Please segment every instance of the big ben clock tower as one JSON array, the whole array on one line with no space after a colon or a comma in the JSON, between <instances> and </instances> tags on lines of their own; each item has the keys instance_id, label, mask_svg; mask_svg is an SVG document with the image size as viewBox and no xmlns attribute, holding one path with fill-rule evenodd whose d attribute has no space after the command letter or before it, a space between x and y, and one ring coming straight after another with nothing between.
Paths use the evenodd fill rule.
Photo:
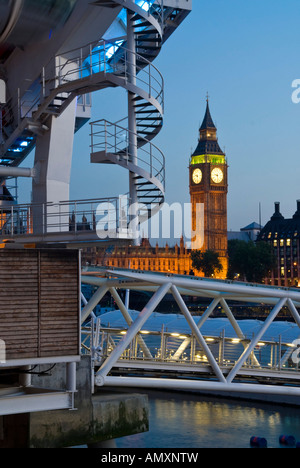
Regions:
<instances>
[{"instance_id":1,"label":"big ben clock tower","mask_svg":"<svg viewBox=\"0 0 300 468\"><path fill-rule=\"evenodd\" d=\"M190 178L189 184L192 208L192 230L194 234L192 241L192 249L205 251L210 250L216 251L222 264L223 268L222 272L217 276L226 278L228 268L227 245L227 210L228 176L228 167L225 154L220 148L217 137L217 130L212 119L210 112L208 98L205 116L202 124L200 128L200 136L197 148L192 155L189 168Z\"/></svg>"}]
</instances>

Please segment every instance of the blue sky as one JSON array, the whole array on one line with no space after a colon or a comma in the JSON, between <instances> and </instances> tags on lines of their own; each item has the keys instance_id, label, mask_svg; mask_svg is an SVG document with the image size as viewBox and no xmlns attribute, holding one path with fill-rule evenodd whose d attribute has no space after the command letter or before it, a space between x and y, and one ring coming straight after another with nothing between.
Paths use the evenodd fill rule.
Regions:
<instances>
[{"instance_id":1,"label":"blue sky","mask_svg":"<svg viewBox=\"0 0 300 468\"><path fill-rule=\"evenodd\" d=\"M198 138L198 130L204 116L207 91L210 96L211 114L218 128L218 136L221 149L225 147L229 165L228 230L237 230L254 221L258 222L259 202L262 207L262 222L265 223L274 212L274 201L280 201L282 214L288 218L296 211L296 200L300 198L300 105L292 102L292 82L300 77L299 55L300 33L300 0L194 0L192 12L165 45L155 64L163 74L165 81L165 117L163 130L153 142L164 152L166 159L166 200L169 204L176 202L189 202L188 177L189 157L196 147ZM75 136L71 189L71 198L98 198L128 192L128 175L124 170L115 167L91 165L89 151L89 124ZM126 116L126 91L119 89L97 92L93 98L93 120L105 118L114 121Z\"/></svg>"}]
</instances>

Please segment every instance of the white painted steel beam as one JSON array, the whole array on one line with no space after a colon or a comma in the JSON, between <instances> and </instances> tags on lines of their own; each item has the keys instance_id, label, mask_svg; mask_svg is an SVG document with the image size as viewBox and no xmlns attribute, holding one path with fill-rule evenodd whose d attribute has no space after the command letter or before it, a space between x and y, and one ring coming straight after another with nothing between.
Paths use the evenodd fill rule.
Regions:
<instances>
[{"instance_id":1,"label":"white painted steel beam","mask_svg":"<svg viewBox=\"0 0 300 468\"><path fill-rule=\"evenodd\" d=\"M250 355L254 350L258 343L261 339L282 308L286 304L287 300L286 298L282 298L274 308L264 323L260 330L252 340L251 342L242 354L237 362L231 371L226 379L228 383L231 383L235 377L238 371L239 371Z\"/></svg>"},{"instance_id":2,"label":"white painted steel beam","mask_svg":"<svg viewBox=\"0 0 300 468\"><path fill-rule=\"evenodd\" d=\"M96 291L92 297L88 302L83 308L81 312L81 323L83 323L87 319L94 309L105 295L107 293L108 289L106 285L103 285Z\"/></svg>"},{"instance_id":3,"label":"white painted steel beam","mask_svg":"<svg viewBox=\"0 0 300 468\"><path fill-rule=\"evenodd\" d=\"M5 397L0 397L0 416L7 415L47 411L67 409L73 409L73 393L69 392L54 392L50 390L35 389L31 388L30 390L26 389L27 392L22 394L16 394L16 397L12 394ZM20 389L21 393L22 389Z\"/></svg>"},{"instance_id":4,"label":"white painted steel beam","mask_svg":"<svg viewBox=\"0 0 300 468\"><path fill-rule=\"evenodd\" d=\"M245 337L235 318L232 313L227 303L224 299L225 298L221 298L220 301L221 306L222 306L224 311L236 334L239 339L243 340L246 338Z\"/></svg>"},{"instance_id":5,"label":"white painted steel beam","mask_svg":"<svg viewBox=\"0 0 300 468\"><path fill-rule=\"evenodd\" d=\"M211 314L215 309L219 303L220 298L215 298L208 307L197 324L198 329L200 330L202 326L209 317ZM186 338L171 358L171 360L179 360L183 352L184 352L191 342L191 338ZM180 289L179 292L180 294Z\"/></svg>"},{"instance_id":6,"label":"white painted steel beam","mask_svg":"<svg viewBox=\"0 0 300 468\"><path fill-rule=\"evenodd\" d=\"M156 308L171 288L171 282L166 284L162 285L152 297L136 319L129 328L126 334L102 365L99 371L97 372L95 381L98 386L100 382L104 383L104 379L118 360L129 345L136 335L142 328L152 313Z\"/></svg>"},{"instance_id":7,"label":"white painted steel beam","mask_svg":"<svg viewBox=\"0 0 300 468\"><path fill-rule=\"evenodd\" d=\"M300 317L298 312L292 300L290 299L287 300L287 305L295 321L299 328L300 328Z\"/></svg>"},{"instance_id":8,"label":"white painted steel beam","mask_svg":"<svg viewBox=\"0 0 300 468\"><path fill-rule=\"evenodd\" d=\"M160 285L168 283L170 281L178 288L183 288L201 291L202 290L224 293L228 293L228 297L236 294L250 298L261 298L262 301L268 298L289 299L300 302L300 292L292 289L258 285L259 284L243 284L232 281L217 281L200 278L191 279L178 276L167 276L144 273L136 273L128 271L108 270L108 273L115 276L126 278L134 280L138 280L152 284Z\"/></svg>"},{"instance_id":9,"label":"white painted steel beam","mask_svg":"<svg viewBox=\"0 0 300 468\"><path fill-rule=\"evenodd\" d=\"M199 329L196 324L187 307L177 289L173 284L171 291L181 311L185 317L191 329L197 340L204 352L216 376L220 382L226 382L225 378L211 351Z\"/></svg>"},{"instance_id":10,"label":"white painted steel beam","mask_svg":"<svg viewBox=\"0 0 300 468\"><path fill-rule=\"evenodd\" d=\"M4 166L0 166L0 176L5 177L17 177L32 178L36 177L37 173L36 169L34 168L30 168L12 167L8 166L8 167Z\"/></svg>"},{"instance_id":11,"label":"white painted steel beam","mask_svg":"<svg viewBox=\"0 0 300 468\"><path fill-rule=\"evenodd\" d=\"M28 358L7 360L6 362L0 362L0 369L6 368L19 367L23 367L29 365L33 366L34 365L52 364L61 363L79 362L81 358L80 355L75 356L74 355L70 356L56 356L36 358Z\"/></svg>"},{"instance_id":12,"label":"white painted steel beam","mask_svg":"<svg viewBox=\"0 0 300 468\"><path fill-rule=\"evenodd\" d=\"M273 292L275 290L289 291L289 289L281 288L265 287L269 294L270 295L262 297L258 289L265 286L245 284L244 288L249 288L248 290L238 294L237 292L233 293L222 291L222 285L231 283L236 286L236 282L226 281L218 281L218 291L213 289L207 290L205 289L206 285L212 281L199 278L201 281L201 288L197 288L198 284L198 280L190 280L194 282L193 286L184 284L184 286L178 286L177 282L173 283L178 276L167 277L177 288L182 295L200 297L217 298L221 299L222 297L226 300L232 300L242 302L251 302L259 304L276 305L278 301L277 297L274 297ZM123 283L120 283L120 279L115 278L111 278L108 280L100 277L83 274L82 282L86 284L100 285L104 282L109 281L110 286L115 287L123 287L132 290L141 291L139 290L155 292L161 283L159 280L155 285L155 279L163 276L160 274L151 274L152 280L146 279L144 273L140 273L128 272L135 275L136 275L134 281L130 281L127 274L127 271L122 272L121 271L108 271L112 276L119 277L124 273ZM298 296L292 299L295 306L300 308L300 292L293 290L293 292ZM257 288L257 296L250 296L249 290L253 291L253 289ZM188 278L178 277L184 281L188 281Z\"/></svg>"},{"instance_id":13,"label":"white painted steel beam","mask_svg":"<svg viewBox=\"0 0 300 468\"><path fill-rule=\"evenodd\" d=\"M295 387L255 384L233 383L224 383L213 381L179 379L151 378L127 377L109 377L105 377L104 386L115 386L119 388L124 387L151 388L157 389L180 390L204 391L227 392L231 394L238 393L266 394L271 395L296 396L300 397L300 387Z\"/></svg>"},{"instance_id":14,"label":"white painted steel beam","mask_svg":"<svg viewBox=\"0 0 300 468\"><path fill-rule=\"evenodd\" d=\"M116 303L120 310L128 326L132 326L133 320L123 302L120 297L115 288L110 288L109 290ZM147 359L153 359L153 357L150 351L141 336L137 336L137 339Z\"/></svg>"}]
</instances>

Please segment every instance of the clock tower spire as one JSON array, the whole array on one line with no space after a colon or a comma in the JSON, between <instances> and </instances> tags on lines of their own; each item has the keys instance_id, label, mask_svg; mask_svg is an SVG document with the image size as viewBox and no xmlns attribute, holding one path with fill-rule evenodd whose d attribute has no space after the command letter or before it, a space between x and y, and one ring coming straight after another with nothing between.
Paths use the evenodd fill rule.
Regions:
<instances>
[{"instance_id":1,"label":"clock tower spire","mask_svg":"<svg viewBox=\"0 0 300 468\"><path fill-rule=\"evenodd\" d=\"M212 250L217 252L224 270L220 273L220 277L226 277L228 267L227 252L227 219L228 167L225 153L220 148L217 137L217 129L211 116L208 96L205 115L201 126L199 130L199 138L197 147L191 157L189 169L190 177L190 192L192 208L192 230L194 237L192 240L192 250Z\"/></svg>"}]
</instances>

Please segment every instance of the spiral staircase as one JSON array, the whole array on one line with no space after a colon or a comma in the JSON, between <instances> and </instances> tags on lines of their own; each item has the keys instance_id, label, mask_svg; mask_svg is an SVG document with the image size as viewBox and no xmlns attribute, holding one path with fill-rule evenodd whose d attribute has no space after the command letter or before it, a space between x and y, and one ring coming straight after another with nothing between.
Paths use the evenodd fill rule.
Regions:
<instances>
[{"instance_id":1,"label":"spiral staircase","mask_svg":"<svg viewBox=\"0 0 300 468\"><path fill-rule=\"evenodd\" d=\"M139 208L139 224L156 213L164 202L165 190L165 160L163 154L151 141L161 130L163 123L164 99L163 78L152 62L158 55L164 42L188 14L187 10L164 5L163 0L142 1L138 0L97 0L92 4L107 8L124 8L129 12L127 30L130 28L134 35L134 47L128 45L128 35L108 41L103 40L60 55L46 65L41 72L39 82L39 91L30 102L20 99L15 107L8 105L2 109L2 123L4 140L1 145L0 166L19 166L34 147L38 136L48 131L47 122L50 115L60 116L75 97L109 87L122 87L127 91L133 105L135 125L133 129L128 127L128 120L112 123L104 120L91 123L91 162L103 164L115 164L128 170L131 175ZM132 202L129 195L128 204Z\"/></svg>"}]
</instances>

